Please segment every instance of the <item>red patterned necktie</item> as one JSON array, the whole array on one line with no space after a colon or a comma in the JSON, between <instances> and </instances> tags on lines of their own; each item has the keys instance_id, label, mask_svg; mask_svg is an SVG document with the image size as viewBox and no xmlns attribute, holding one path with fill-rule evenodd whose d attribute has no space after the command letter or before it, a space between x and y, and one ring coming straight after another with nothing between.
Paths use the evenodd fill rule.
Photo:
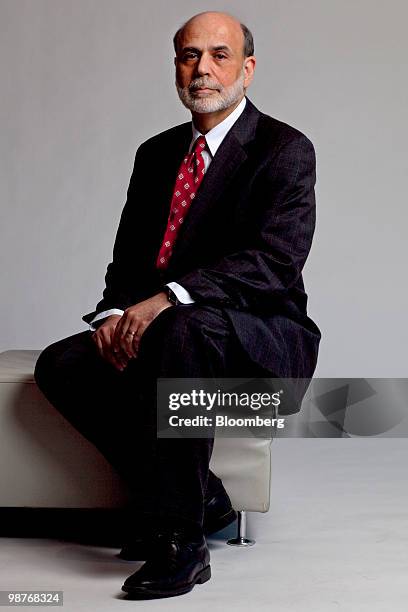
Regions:
<instances>
[{"instance_id":1,"label":"red patterned necktie","mask_svg":"<svg viewBox=\"0 0 408 612\"><path fill-rule=\"evenodd\" d=\"M206 141L204 136L199 136L195 142L191 152L185 156L179 169L173 193L167 225L161 247L156 262L156 267L162 270L167 268L179 230L199 187L204 176L205 170L204 161L201 153L206 146Z\"/></svg>"}]
</instances>

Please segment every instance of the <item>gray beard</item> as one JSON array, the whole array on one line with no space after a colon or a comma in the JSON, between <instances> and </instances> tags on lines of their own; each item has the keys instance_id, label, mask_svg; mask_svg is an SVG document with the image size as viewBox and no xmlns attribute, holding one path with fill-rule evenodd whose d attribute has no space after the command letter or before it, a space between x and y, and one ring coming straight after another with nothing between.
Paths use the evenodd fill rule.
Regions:
<instances>
[{"instance_id":1,"label":"gray beard","mask_svg":"<svg viewBox=\"0 0 408 612\"><path fill-rule=\"evenodd\" d=\"M244 95L245 91L243 86L244 78L243 71L236 81L231 85L227 87L222 87L220 91L205 98L200 98L196 97L190 92L189 87L180 87L176 80L176 86L179 97L184 106L192 112L201 113L208 113L221 111L231 106L239 100ZM201 79L196 79L192 82L202 87L208 86L214 87L208 79L203 78ZM219 84L217 87L221 87Z\"/></svg>"}]
</instances>

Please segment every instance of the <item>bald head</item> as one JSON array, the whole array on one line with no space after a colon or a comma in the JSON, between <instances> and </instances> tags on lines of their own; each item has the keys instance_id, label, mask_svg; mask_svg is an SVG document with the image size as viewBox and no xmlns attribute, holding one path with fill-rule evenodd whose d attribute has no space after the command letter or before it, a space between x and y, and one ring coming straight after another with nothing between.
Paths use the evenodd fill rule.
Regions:
<instances>
[{"instance_id":1,"label":"bald head","mask_svg":"<svg viewBox=\"0 0 408 612\"><path fill-rule=\"evenodd\" d=\"M180 27L174 36L173 42L176 55L182 44L183 37L187 34L190 36L203 31L207 31L212 32L217 31L221 35L227 32L231 36L236 40L243 50L243 57L251 57L254 53L254 46L252 34L248 28L237 19L228 13L212 11L200 13L192 17Z\"/></svg>"}]
</instances>

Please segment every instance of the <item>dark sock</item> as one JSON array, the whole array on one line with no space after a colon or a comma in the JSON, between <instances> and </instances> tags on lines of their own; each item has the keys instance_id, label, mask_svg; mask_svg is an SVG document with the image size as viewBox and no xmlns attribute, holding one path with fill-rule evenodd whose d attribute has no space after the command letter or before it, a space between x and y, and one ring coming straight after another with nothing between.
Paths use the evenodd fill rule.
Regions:
<instances>
[{"instance_id":1,"label":"dark sock","mask_svg":"<svg viewBox=\"0 0 408 612\"><path fill-rule=\"evenodd\" d=\"M155 528L157 533L164 532L168 533L169 532L175 531L183 533L187 539L194 541L200 541L203 535L203 530L201 525L192 521L190 521L174 517L168 517L165 519L162 517L156 519Z\"/></svg>"}]
</instances>

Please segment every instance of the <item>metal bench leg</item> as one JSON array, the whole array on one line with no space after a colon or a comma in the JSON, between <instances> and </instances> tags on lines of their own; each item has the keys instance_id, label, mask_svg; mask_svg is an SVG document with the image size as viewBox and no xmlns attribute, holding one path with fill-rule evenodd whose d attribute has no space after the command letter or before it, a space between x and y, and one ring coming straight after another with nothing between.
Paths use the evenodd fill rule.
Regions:
<instances>
[{"instance_id":1,"label":"metal bench leg","mask_svg":"<svg viewBox=\"0 0 408 612\"><path fill-rule=\"evenodd\" d=\"M247 520L246 511L238 511L237 533L237 537L227 541L227 544L233 546L240 546L244 547L251 546L255 544L255 540L249 539L246 536L246 532Z\"/></svg>"}]
</instances>

